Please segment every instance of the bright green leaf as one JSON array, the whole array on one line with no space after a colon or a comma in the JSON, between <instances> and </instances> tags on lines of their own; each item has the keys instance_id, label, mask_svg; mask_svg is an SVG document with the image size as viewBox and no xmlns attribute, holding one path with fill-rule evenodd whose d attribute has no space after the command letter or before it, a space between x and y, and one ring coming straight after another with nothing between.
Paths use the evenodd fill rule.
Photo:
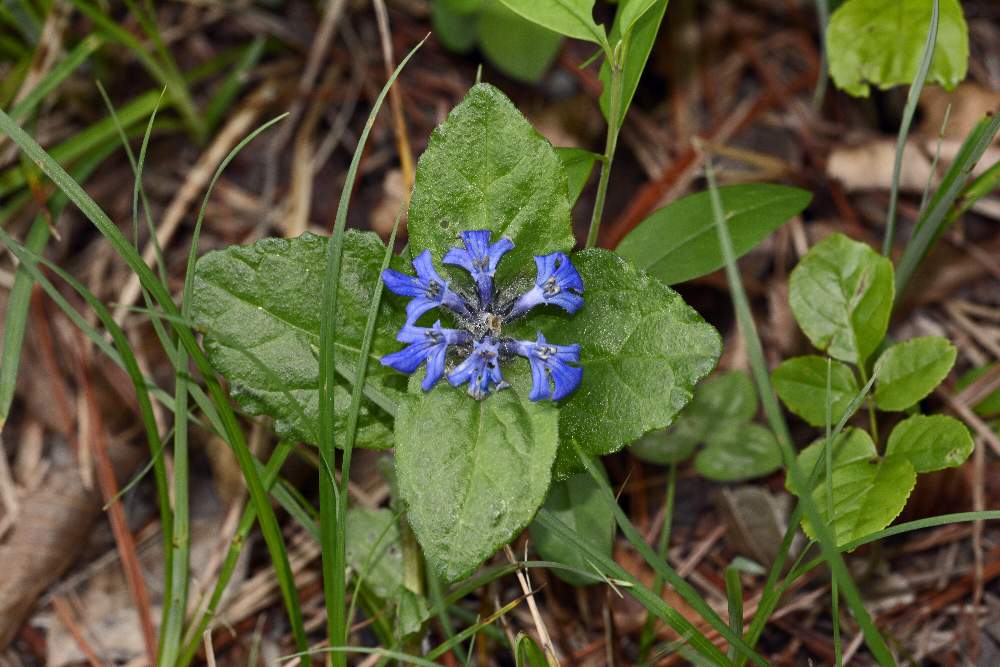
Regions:
<instances>
[{"instance_id":1,"label":"bright green leaf","mask_svg":"<svg viewBox=\"0 0 1000 667\"><path fill-rule=\"evenodd\" d=\"M789 300L795 318L814 346L840 360L856 364L864 363L884 338L887 329L894 296L893 270L891 262L864 243L856 242L839 233L828 237L813 247L791 273L789 287Z\"/></svg>"},{"instance_id":2,"label":"bright green leaf","mask_svg":"<svg viewBox=\"0 0 1000 667\"><path fill-rule=\"evenodd\" d=\"M396 518L393 512L387 509L370 509L353 507L348 510L346 545L346 554L347 562L355 573L364 575L363 583L377 596L383 600L396 600L403 585L403 566L399 533Z\"/></svg>"},{"instance_id":3,"label":"bright green leaf","mask_svg":"<svg viewBox=\"0 0 1000 667\"><path fill-rule=\"evenodd\" d=\"M563 41L561 35L529 21L497 2L488 2L480 16L478 23L479 44L482 51L499 70L513 78L532 83L539 81L557 56Z\"/></svg>"},{"instance_id":4,"label":"bright green leaf","mask_svg":"<svg viewBox=\"0 0 1000 667\"><path fill-rule=\"evenodd\" d=\"M587 183L595 165L603 157L586 149L560 147L555 150L562 164L567 177L568 185L569 202L571 207L575 204Z\"/></svg>"},{"instance_id":5,"label":"bright green leaf","mask_svg":"<svg viewBox=\"0 0 1000 667\"><path fill-rule=\"evenodd\" d=\"M717 481L739 481L762 476L777 470L782 464L781 452L773 433L768 429L756 424L747 423L734 430L724 429L715 434L710 434L707 447L700 451L695 459L695 469L704 477Z\"/></svg>"},{"instance_id":6,"label":"bright green leaf","mask_svg":"<svg viewBox=\"0 0 1000 667\"><path fill-rule=\"evenodd\" d=\"M680 283L717 270L724 265L718 242L709 193L702 192L679 199L655 211L622 239L616 251L667 284ZM810 193L801 189L771 184L743 184L719 188L736 257L748 252L774 231L805 208L811 199Z\"/></svg>"},{"instance_id":7,"label":"bright green leaf","mask_svg":"<svg viewBox=\"0 0 1000 667\"><path fill-rule=\"evenodd\" d=\"M827 370L828 360L822 357L812 355L787 359L772 372L772 381L776 392L791 412L797 415L813 426L822 427L826 425L827 381ZM855 376L850 367L838 361L830 360L830 386L831 424L837 424L843 417L859 390Z\"/></svg>"},{"instance_id":8,"label":"bright green leaf","mask_svg":"<svg viewBox=\"0 0 1000 667\"><path fill-rule=\"evenodd\" d=\"M531 403L515 379L515 387L493 394L481 401L472 400L464 391L443 385L424 395L415 381L415 393L402 398L396 417L396 469L401 497L407 506L408 518L430 564L443 579L450 582L466 576L504 544L508 543L529 523L544 500L550 484L552 464L558 444L558 411L550 402Z\"/></svg>"},{"instance_id":9,"label":"bright green leaf","mask_svg":"<svg viewBox=\"0 0 1000 667\"><path fill-rule=\"evenodd\" d=\"M932 392L948 375L957 357L957 350L948 340L937 336L928 336L909 340L890 347L878 359L879 374L874 394L876 404L879 409L887 411L902 411L914 405Z\"/></svg>"},{"instance_id":10,"label":"bright green leaf","mask_svg":"<svg viewBox=\"0 0 1000 667\"><path fill-rule=\"evenodd\" d=\"M502 284L521 271L534 272L533 256L569 250L575 242L571 226L567 181L558 157L548 141L539 135L504 94L489 84L477 84L431 135L427 148L419 160L410 206L408 228L412 247L431 250L437 262L456 244L458 231L474 229L492 229L495 238L507 235L516 245L500 264L497 279Z\"/></svg>"},{"instance_id":11,"label":"bright green leaf","mask_svg":"<svg viewBox=\"0 0 1000 667\"><path fill-rule=\"evenodd\" d=\"M549 663L545 656L544 652L530 636L522 633L518 635L515 641L515 667L550 667Z\"/></svg>"},{"instance_id":12,"label":"bright green leaf","mask_svg":"<svg viewBox=\"0 0 1000 667\"><path fill-rule=\"evenodd\" d=\"M584 472L551 485L544 506L591 545L594 550L611 557L614 537L614 514L590 474ZM561 563L586 572L592 572L593 568L578 548L571 547L540 524L532 523L529 527L531 538L538 553L542 559ZM552 574L575 586L585 586L595 583L594 578L586 578L566 570L553 569ZM598 460L594 463L603 471Z\"/></svg>"},{"instance_id":13,"label":"bright green leaf","mask_svg":"<svg viewBox=\"0 0 1000 667\"><path fill-rule=\"evenodd\" d=\"M871 84L883 89L912 82L918 70L931 22L932 4L929 0L848 0L831 15L826 36L830 75L837 86L852 95L866 97ZM965 78L969 59L968 30L959 0L940 0L940 10L936 45L927 80L951 89Z\"/></svg>"},{"instance_id":14,"label":"bright green leaf","mask_svg":"<svg viewBox=\"0 0 1000 667\"><path fill-rule=\"evenodd\" d=\"M962 423L951 417L944 415L913 415L896 425L891 434L886 449L886 458L905 457L919 474L961 465L973 451L974 443L968 430Z\"/></svg>"},{"instance_id":15,"label":"bright green leaf","mask_svg":"<svg viewBox=\"0 0 1000 667\"><path fill-rule=\"evenodd\" d=\"M621 34L626 35L630 33L634 25L655 5L662 4L665 9L666 3L661 0L620 0L618 4L618 11L615 21Z\"/></svg>"},{"instance_id":16,"label":"bright green leaf","mask_svg":"<svg viewBox=\"0 0 1000 667\"><path fill-rule=\"evenodd\" d=\"M318 436L319 317L327 238L306 234L294 239L265 238L249 246L234 246L204 255L196 264L192 317L205 336L205 349L212 364L229 382L232 395L250 415L267 415L275 419L275 430L281 438L316 443ZM338 358L354 369L385 247L375 233L348 231L345 237L336 331ZM390 396L400 395L406 380L378 364L378 357L398 347L393 338L404 316L384 300L369 363L367 384ZM391 434L381 422L387 415L367 401L362 408L357 446L383 448L391 446ZM334 394L339 428L349 406L351 396L346 384L338 384Z\"/></svg>"},{"instance_id":17,"label":"bright green leaf","mask_svg":"<svg viewBox=\"0 0 1000 667\"><path fill-rule=\"evenodd\" d=\"M973 406L973 410L979 415L983 417L990 418L1000 416L1000 389L996 389L980 401ZM963 390L995 367L995 363L972 369L961 376L956 384L958 390Z\"/></svg>"},{"instance_id":18,"label":"bright green leaf","mask_svg":"<svg viewBox=\"0 0 1000 667\"><path fill-rule=\"evenodd\" d=\"M561 479L579 470L579 462L571 441L575 440L590 457L615 452L651 430L668 427L691 398L694 385L714 368L722 348L718 332L672 290L613 253L597 248L576 253L573 260L585 283L585 304L575 315L562 314L542 315L524 325L528 336L536 324L553 344L581 343L582 382L576 392L559 404L559 432L562 442L554 474Z\"/></svg>"},{"instance_id":19,"label":"bright green leaf","mask_svg":"<svg viewBox=\"0 0 1000 667\"><path fill-rule=\"evenodd\" d=\"M537 24L562 35L596 43L603 47L607 47L607 38L603 27L596 24L593 19L594 0L547 0L540 2L536 0L499 0L516 13Z\"/></svg>"},{"instance_id":20,"label":"bright green leaf","mask_svg":"<svg viewBox=\"0 0 1000 667\"><path fill-rule=\"evenodd\" d=\"M618 120L620 126L630 106L654 44L668 4L668 0L626 0L619 3L619 9L614 21L610 38L611 43L615 44L620 40L625 39L624 60L622 67L622 93L621 108ZM602 112L607 121L610 111L611 65L606 58L599 71L599 77L604 86L599 102ZM623 30L623 26L631 25L631 30Z\"/></svg>"},{"instance_id":21,"label":"bright green leaf","mask_svg":"<svg viewBox=\"0 0 1000 667\"><path fill-rule=\"evenodd\" d=\"M897 456L881 459L868 433L860 429L851 428L843 431L833 444L832 496L833 522L838 546L871 534L888 526L901 512L915 484L916 472L907 457ZM825 461L825 439L820 439L799 453L798 464L804 474L809 475L818 461L822 467ZM823 519L830 524L825 474L819 474L812 489L813 497ZM815 531L807 520L803 525L808 536L815 540ZM786 483L791 491L796 492L789 479Z\"/></svg>"}]
</instances>

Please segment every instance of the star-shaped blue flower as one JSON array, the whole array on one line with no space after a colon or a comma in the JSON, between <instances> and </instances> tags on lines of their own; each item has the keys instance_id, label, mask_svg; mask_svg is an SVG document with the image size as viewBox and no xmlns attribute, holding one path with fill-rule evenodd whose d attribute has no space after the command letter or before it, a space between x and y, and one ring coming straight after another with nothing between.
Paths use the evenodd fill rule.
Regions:
<instances>
[{"instance_id":1,"label":"star-shaped blue flower","mask_svg":"<svg viewBox=\"0 0 1000 667\"><path fill-rule=\"evenodd\" d=\"M407 321L396 338L409 346L381 358L383 364L409 375L426 363L426 371L421 386L427 392L444 376L450 355L455 365L446 377L452 386L468 385L468 393L478 400L509 386L502 376L501 363L521 356L529 361L532 377L531 401L560 400L568 396L579 386L584 371L579 366L580 344L562 345L549 343L539 331L537 341L521 341L502 335L503 326L538 306L555 305L572 314L582 308L584 285L581 277L566 254L559 252L535 257L537 276L531 289L514 299L500 302L494 280L500 259L515 246L508 237L491 244L491 231L470 229L459 234L464 246L453 248L444 255L443 263L460 266L470 273L477 288L471 298L459 288L454 288L436 272L429 250L425 250L412 261L416 277L391 270L383 271L383 279L389 291L412 298L407 307ZM439 320L431 327L417 326L417 320L428 311L442 307L452 311L462 329L443 328Z\"/></svg>"}]
</instances>

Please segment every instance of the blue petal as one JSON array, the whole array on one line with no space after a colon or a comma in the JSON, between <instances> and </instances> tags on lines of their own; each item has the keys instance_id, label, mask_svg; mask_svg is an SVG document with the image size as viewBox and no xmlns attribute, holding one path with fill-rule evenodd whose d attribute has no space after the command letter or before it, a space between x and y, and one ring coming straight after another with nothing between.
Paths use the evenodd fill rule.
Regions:
<instances>
[{"instance_id":1,"label":"blue petal","mask_svg":"<svg viewBox=\"0 0 1000 667\"><path fill-rule=\"evenodd\" d=\"M476 282L481 306L486 307L493 301L493 280L500 259L515 246L509 238L502 238L496 243L490 244L491 231L485 230L470 230L459 233L466 248L453 248L447 252L443 259L443 263L460 266L470 273Z\"/></svg>"},{"instance_id":2,"label":"blue petal","mask_svg":"<svg viewBox=\"0 0 1000 667\"><path fill-rule=\"evenodd\" d=\"M421 315L438 306L443 306L464 317L471 317L471 312L463 299L448 287L448 283L435 270L429 250L425 250L411 261L417 275L416 277L406 275L394 270L388 269L382 272L383 280L389 290L399 295L413 297L412 301L407 306L407 324L415 323Z\"/></svg>"},{"instance_id":3,"label":"blue petal","mask_svg":"<svg viewBox=\"0 0 1000 667\"><path fill-rule=\"evenodd\" d=\"M563 253L553 253L548 255L535 257L537 275L534 287L514 301L507 315L507 319L513 319L527 312L538 305L549 304L557 306L572 314L579 310L584 304L582 293L584 289L583 281L568 256Z\"/></svg>"},{"instance_id":4,"label":"blue petal","mask_svg":"<svg viewBox=\"0 0 1000 667\"><path fill-rule=\"evenodd\" d=\"M547 398L557 401L571 394L580 385L583 369L573 365L579 363L580 349L579 344L567 345L559 345L548 343L543 335L539 331L537 342L514 341L512 349L515 353L528 359L532 374L532 389L529 395L530 400L537 401Z\"/></svg>"},{"instance_id":5,"label":"blue petal","mask_svg":"<svg viewBox=\"0 0 1000 667\"><path fill-rule=\"evenodd\" d=\"M488 396L492 384L499 390L506 386L499 367L499 346L492 337L487 336L480 340L475 342L471 354L448 375L448 380L451 385L457 387L469 383L468 393L478 400Z\"/></svg>"},{"instance_id":6,"label":"blue petal","mask_svg":"<svg viewBox=\"0 0 1000 667\"><path fill-rule=\"evenodd\" d=\"M470 336L467 332L453 329L444 329L438 320L432 327L428 328L406 324L397 335L397 340L410 344L402 350L382 356L381 363L405 373L413 373L426 360L427 367L422 386L426 392L442 377L448 346L468 343Z\"/></svg>"}]
</instances>

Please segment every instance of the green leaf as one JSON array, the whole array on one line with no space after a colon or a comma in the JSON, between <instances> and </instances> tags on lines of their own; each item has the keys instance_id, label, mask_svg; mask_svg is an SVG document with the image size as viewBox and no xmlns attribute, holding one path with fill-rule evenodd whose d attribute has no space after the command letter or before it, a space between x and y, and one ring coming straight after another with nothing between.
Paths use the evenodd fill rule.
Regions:
<instances>
[{"instance_id":1,"label":"green leaf","mask_svg":"<svg viewBox=\"0 0 1000 667\"><path fill-rule=\"evenodd\" d=\"M951 417L944 415L913 415L896 425L891 434L886 449L886 458L899 457L906 458L918 473L930 472L961 465L973 451L974 443L968 430L962 423Z\"/></svg>"},{"instance_id":2,"label":"green leaf","mask_svg":"<svg viewBox=\"0 0 1000 667\"><path fill-rule=\"evenodd\" d=\"M383 600L396 600L403 586L403 565L398 526L394 513L387 509L370 509L353 507L348 510L346 532L346 556L347 562L355 573L364 575L364 583L375 595Z\"/></svg>"},{"instance_id":3,"label":"green leaf","mask_svg":"<svg viewBox=\"0 0 1000 667\"><path fill-rule=\"evenodd\" d=\"M576 203L588 181L596 163L603 157L586 149L559 147L554 149L561 162L567 177L569 201L571 207Z\"/></svg>"},{"instance_id":4,"label":"green leaf","mask_svg":"<svg viewBox=\"0 0 1000 667\"><path fill-rule=\"evenodd\" d=\"M232 395L250 415L267 415L275 419L275 430L281 438L317 443L318 435L319 313L327 238L306 234L294 239L265 238L249 246L234 246L202 256L195 267L192 318L205 335L205 350L214 368L230 382ZM341 360L352 368L356 363L371 301L385 247L374 233L351 231L346 233L337 319L337 349ZM367 383L388 396L401 396L405 379L380 365L377 358L399 346L392 340L404 316L384 300L371 355ZM382 449L391 446L391 433L382 423L388 415L368 401L362 408L357 446ZM336 386L337 427L342 429L351 396L345 383Z\"/></svg>"},{"instance_id":5,"label":"green leaf","mask_svg":"<svg viewBox=\"0 0 1000 667\"><path fill-rule=\"evenodd\" d=\"M833 443L832 497L833 519L837 545L841 546L880 530L889 525L901 512L915 484L917 472L905 456L880 458L868 433L860 429L845 429ZM818 462L825 462L825 439L819 439L802 451L798 458L799 467L807 476ZM819 474L811 492L823 520L830 524L825 475ZM808 520L802 526L811 539L815 539L815 531ZM800 495L788 479L786 483L790 491Z\"/></svg>"},{"instance_id":6,"label":"green leaf","mask_svg":"<svg viewBox=\"0 0 1000 667\"><path fill-rule=\"evenodd\" d=\"M549 0L542 2L535 0L499 0L516 13L533 22L555 32L566 36L597 43L608 51L606 34L602 26L597 25L592 18L594 0Z\"/></svg>"},{"instance_id":7,"label":"green leaf","mask_svg":"<svg viewBox=\"0 0 1000 667\"><path fill-rule=\"evenodd\" d=\"M539 81L557 56L563 40L559 34L526 20L498 2L488 2L479 18L478 25L479 44L482 51L499 70L513 78L532 83Z\"/></svg>"},{"instance_id":8,"label":"green leaf","mask_svg":"<svg viewBox=\"0 0 1000 667\"><path fill-rule=\"evenodd\" d=\"M676 284L713 272L725 264L719 248L709 192L702 192L679 199L655 211L622 239L616 251L667 284ZM719 188L736 257L744 255L787 221L802 211L811 199L810 193L801 189L771 184L744 184Z\"/></svg>"},{"instance_id":9,"label":"green leaf","mask_svg":"<svg viewBox=\"0 0 1000 667\"><path fill-rule=\"evenodd\" d=\"M822 427L826 426L827 382L827 358L811 355L792 358L785 361L772 372L772 380L775 390L788 409L813 426ZM843 417L859 389L854 373L849 366L837 361L829 360L832 365L830 371L831 424L837 424Z\"/></svg>"},{"instance_id":10,"label":"green leaf","mask_svg":"<svg viewBox=\"0 0 1000 667\"><path fill-rule=\"evenodd\" d=\"M668 0L623 0L619 5L619 9L614 21L610 38L612 45L624 39L624 61L622 65L622 93L621 108L618 121L620 126L627 113L654 44L668 4ZM605 58L599 73L599 78L604 87L599 102L604 117L609 120L611 80L611 63Z\"/></svg>"},{"instance_id":11,"label":"green leaf","mask_svg":"<svg viewBox=\"0 0 1000 667\"><path fill-rule=\"evenodd\" d=\"M495 239L503 234L516 244L499 265L497 280L501 284L522 271L534 272L533 256L569 250L574 244L565 176L559 158L547 140L537 133L503 93L488 84L477 84L431 135L427 148L419 160L409 212L408 230L413 248L430 250L437 261L456 243L458 231L474 229L492 229Z\"/></svg>"},{"instance_id":12,"label":"green leaf","mask_svg":"<svg viewBox=\"0 0 1000 667\"><path fill-rule=\"evenodd\" d=\"M704 477L717 481L739 481L766 475L778 469L782 462L781 452L773 433L763 426L747 423L736 429L723 429L709 436L707 447L698 453L694 463L696 470Z\"/></svg>"},{"instance_id":13,"label":"green leaf","mask_svg":"<svg viewBox=\"0 0 1000 667\"><path fill-rule=\"evenodd\" d=\"M504 544L508 543L529 523L544 500L551 480L551 468L558 444L558 411L550 402L531 403L515 377L513 388L496 393L481 401L472 400L465 392L443 385L424 395L414 380L415 393L404 397L399 406L395 425L396 445L396 468L401 498L406 503L408 518L430 564L443 579L450 582L466 576Z\"/></svg>"},{"instance_id":14,"label":"green leaf","mask_svg":"<svg viewBox=\"0 0 1000 667\"><path fill-rule=\"evenodd\" d=\"M932 3L927 0L848 0L831 15L826 35L826 51L828 55L830 75L837 87L852 95L864 97L868 96L871 85L886 89L913 81L918 69L931 21ZM937 40L927 80L951 89L965 78L969 60L968 30L959 0L940 0L940 9Z\"/></svg>"},{"instance_id":15,"label":"green leaf","mask_svg":"<svg viewBox=\"0 0 1000 667\"><path fill-rule=\"evenodd\" d=\"M601 495L599 488L588 473L584 472L565 480L552 483L543 506L574 531L594 549L610 558L612 554L615 521L611 508ZM533 522L529 527L530 535L537 551L542 559L565 564L586 572L593 572L593 566L578 549L570 546L542 525ZM585 578L573 572L555 569L551 573L575 586L580 587L597 583L591 578ZM599 462L595 462L601 472L606 476Z\"/></svg>"},{"instance_id":16,"label":"green leaf","mask_svg":"<svg viewBox=\"0 0 1000 667\"><path fill-rule=\"evenodd\" d=\"M421 632L424 628L425 623L431 616L426 598L404 587L400 592L399 603L397 607L397 623L398 633L401 638L411 637Z\"/></svg>"},{"instance_id":17,"label":"green leaf","mask_svg":"<svg viewBox=\"0 0 1000 667\"><path fill-rule=\"evenodd\" d=\"M856 364L863 364L884 338L888 325L894 295L893 270L890 260L881 256L866 244L854 241L839 233L828 237L813 247L791 273L789 287L789 300L795 319L814 346L840 360Z\"/></svg>"},{"instance_id":18,"label":"green leaf","mask_svg":"<svg viewBox=\"0 0 1000 667\"><path fill-rule=\"evenodd\" d=\"M550 667L549 663L545 656L544 652L530 636L522 633L518 635L515 641L515 667Z\"/></svg>"},{"instance_id":19,"label":"green leaf","mask_svg":"<svg viewBox=\"0 0 1000 667\"><path fill-rule=\"evenodd\" d=\"M957 357L957 349L946 339L935 335L911 339L888 348L878 359L879 376L874 394L876 404L879 409L887 411L902 411L914 405L932 392L948 375Z\"/></svg>"},{"instance_id":20,"label":"green leaf","mask_svg":"<svg viewBox=\"0 0 1000 667\"><path fill-rule=\"evenodd\" d=\"M539 314L523 326L529 336L537 325L551 342L559 344L581 343L582 382L578 390L559 405L560 448L554 475L560 480L581 469L572 444L574 439L590 457L615 452L649 431L667 427L691 398L694 385L714 368L722 348L718 332L672 290L613 253L599 249L589 249L576 254L573 260L585 283L585 306L575 314Z\"/></svg>"},{"instance_id":21,"label":"green leaf","mask_svg":"<svg viewBox=\"0 0 1000 667\"><path fill-rule=\"evenodd\" d=\"M695 430L696 425L693 421L684 419L681 415L675 425L665 430L658 430L645 434L629 447L632 453L641 460L654 464L664 466L682 462L690 458L698 444L703 441L703 434Z\"/></svg>"},{"instance_id":22,"label":"green leaf","mask_svg":"<svg viewBox=\"0 0 1000 667\"><path fill-rule=\"evenodd\" d=\"M444 47L451 51L459 53L466 53L472 50L477 42L477 26L478 16L475 10L469 11L461 11L453 7L451 2L437 0L432 3L431 12L432 28L436 37Z\"/></svg>"},{"instance_id":23,"label":"green leaf","mask_svg":"<svg viewBox=\"0 0 1000 667\"><path fill-rule=\"evenodd\" d=\"M983 417L989 418L1000 416L1000 389L996 389L972 407L975 413ZM971 369L961 376L955 385L959 391L963 390L991 370L997 364L990 364L977 368Z\"/></svg>"}]
</instances>

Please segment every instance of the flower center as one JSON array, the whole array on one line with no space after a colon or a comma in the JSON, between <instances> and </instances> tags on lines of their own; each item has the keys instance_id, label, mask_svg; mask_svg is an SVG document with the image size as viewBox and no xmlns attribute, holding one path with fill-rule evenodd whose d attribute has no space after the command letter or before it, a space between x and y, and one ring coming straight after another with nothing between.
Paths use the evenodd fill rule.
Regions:
<instances>
[{"instance_id":1,"label":"flower center","mask_svg":"<svg viewBox=\"0 0 1000 667\"><path fill-rule=\"evenodd\" d=\"M556 280L555 276L550 276L544 283L542 287L543 293L548 297L554 296L560 292L561 288Z\"/></svg>"}]
</instances>

